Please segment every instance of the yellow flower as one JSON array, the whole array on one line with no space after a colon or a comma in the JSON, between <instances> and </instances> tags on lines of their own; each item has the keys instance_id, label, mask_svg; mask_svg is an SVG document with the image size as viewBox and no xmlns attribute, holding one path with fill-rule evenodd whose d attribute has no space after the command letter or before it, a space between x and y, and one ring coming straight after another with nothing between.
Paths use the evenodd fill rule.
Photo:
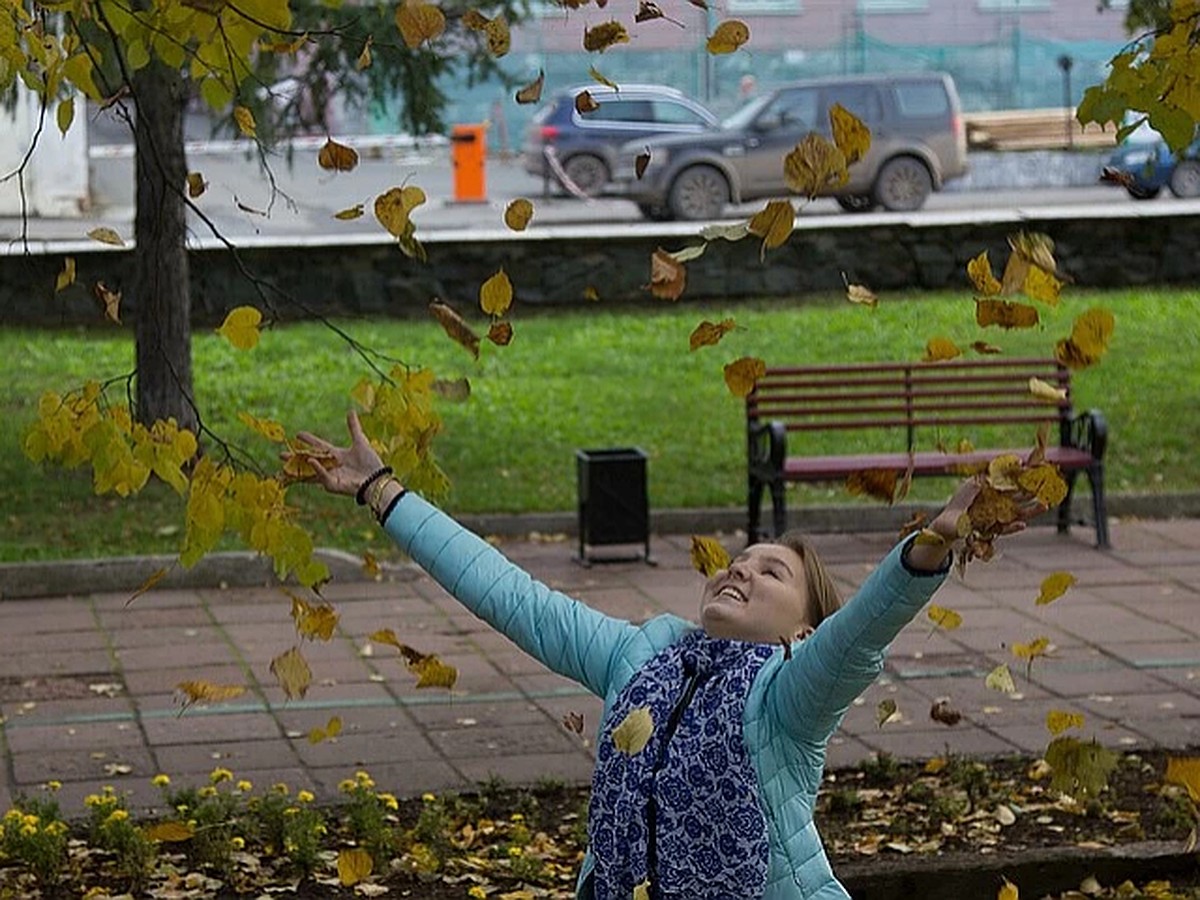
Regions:
<instances>
[{"instance_id":1,"label":"yellow flower","mask_svg":"<svg viewBox=\"0 0 1200 900\"><path fill-rule=\"evenodd\" d=\"M350 779L345 779L339 782L338 788L340 792L350 793L356 788L356 783Z\"/></svg>"},{"instance_id":2,"label":"yellow flower","mask_svg":"<svg viewBox=\"0 0 1200 900\"><path fill-rule=\"evenodd\" d=\"M123 809L114 809L109 815L106 821L111 822L118 822L127 820L129 816L128 810Z\"/></svg>"},{"instance_id":3,"label":"yellow flower","mask_svg":"<svg viewBox=\"0 0 1200 900\"><path fill-rule=\"evenodd\" d=\"M203 786L197 790L197 796L204 798L215 796L217 792L215 786L210 785L208 786Z\"/></svg>"},{"instance_id":4,"label":"yellow flower","mask_svg":"<svg viewBox=\"0 0 1200 900\"><path fill-rule=\"evenodd\" d=\"M290 790L288 785L282 781L277 783L273 784L271 790L282 795L287 795Z\"/></svg>"},{"instance_id":5,"label":"yellow flower","mask_svg":"<svg viewBox=\"0 0 1200 900\"><path fill-rule=\"evenodd\" d=\"M96 794L89 794L84 799L84 805L90 808L98 806L103 802L101 797Z\"/></svg>"},{"instance_id":6,"label":"yellow flower","mask_svg":"<svg viewBox=\"0 0 1200 900\"><path fill-rule=\"evenodd\" d=\"M434 802L436 800L436 796L432 793L424 793L421 798L423 802L430 803Z\"/></svg>"},{"instance_id":7,"label":"yellow flower","mask_svg":"<svg viewBox=\"0 0 1200 900\"><path fill-rule=\"evenodd\" d=\"M324 823L317 822L313 829L314 834L321 836L327 835L327 828Z\"/></svg>"},{"instance_id":8,"label":"yellow flower","mask_svg":"<svg viewBox=\"0 0 1200 900\"><path fill-rule=\"evenodd\" d=\"M385 806L388 809L394 811L398 810L398 800L392 793L380 793L376 796Z\"/></svg>"},{"instance_id":9,"label":"yellow flower","mask_svg":"<svg viewBox=\"0 0 1200 900\"><path fill-rule=\"evenodd\" d=\"M11 808L6 813L4 817L6 821L15 821L22 818L22 814L19 809Z\"/></svg>"},{"instance_id":10,"label":"yellow flower","mask_svg":"<svg viewBox=\"0 0 1200 900\"><path fill-rule=\"evenodd\" d=\"M240 836L234 836L231 840L231 844L235 850L242 850L245 846L245 840Z\"/></svg>"},{"instance_id":11,"label":"yellow flower","mask_svg":"<svg viewBox=\"0 0 1200 900\"><path fill-rule=\"evenodd\" d=\"M510 817L510 821L514 823L520 823L524 822L525 818L522 813L513 813Z\"/></svg>"},{"instance_id":12,"label":"yellow flower","mask_svg":"<svg viewBox=\"0 0 1200 900\"><path fill-rule=\"evenodd\" d=\"M251 781L243 779L236 782L236 790L243 793L248 793L253 789L253 785Z\"/></svg>"},{"instance_id":13,"label":"yellow flower","mask_svg":"<svg viewBox=\"0 0 1200 900\"><path fill-rule=\"evenodd\" d=\"M23 816L23 823L28 826L36 826L39 824L40 820L39 816L35 814L27 814Z\"/></svg>"},{"instance_id":14,"label":"yellow flower","mask_svg":"<svg viewBox=\"0 0 1200 900\"><path fill-rule=\"evenodd\" d=\"M49 824L46 828L47 832L55 836L65 834L68 830L68 825L62 821L56 821Z\"/></svg>"},{"instance_id":15,"label":"yellow flower","mask_svg":"<svg viewBox=\"0 0 1200 900\"><path fill-rule=\"evenodd\" d=\"M210 782L215 785L227 781L232 781L234 777L233 773L229 769L221 767L216 767L210 774Z\"/></svg>"},{"instance_id":16,"label":"yellow flower","mask_svg":"<svg viewBox=\"0 0 1200 900\"><path fill-rule=\"evenodd\" d=\"M37 834L37 830L36 826L32 826L27 823L21 827L21 835L27 837L31 837Z\"/></svg>"},{"instance_id":17,"label":"yellow flower","mask_svg":"<svg viewBox=\"0 0 1200 900\"><path fill-rule=\"evenodd\" d=\"M479 885L473 885L468 891L468 897L474 900L486 900L487 894L485 889Z\"/></svg>"},{"instance_id":18,"label":"yellow flower","mask_svg":"<svg viewBox=\"0 0 1200 900\"><path fill-rule=\"evenodd\" d=\"M55 780L50 780L46 785L47 789L52 792L55 792L61 789L62 785L61 781Z\"/></svg>"},{"instance_id":19,"label":"yellow flower","mask_svg":"<svg viewBox=\"0 0 1200 900\"><path fill-rule=\"evenodd\" d=\"M367 789L373 789L375 786L375 782L366 771L360 770L355 772L355 779L358 785Z\"/></svg>"},{"instance_id":20,"label":"yellow flower","mask_svg":"<svg viewBox=\"0 0 1200 900\"><path fill-rule=\"evenodd\" d=\"M507 851L508 855L513 858L520 857L523 852L521 847L515 846L510 846Z\"/></svg>"},{"instance_id":21,"label":"yellow flower","mask_svg":"<svg viewBox=\"0 0 1200 900\"><path fill-rule=\"evenodd\" d=\"M155 776L152 780L152 784L157 787L162 788L168 786L170 783L170 779L168 775L160 773Z\"/></svg>"},{"instance_id":22,"label":"yellow flower","mask_svg":"<svg viewBox=\"0 0 1200 900\"><path fill-rule=\"evenodd\" d=\"M301 789L296 796L296 801L299 803L311 803L315 798L313 794L307 790Z\"/></svg>"},{"instance_id":23,"label":"yellow flower","mask_svg":"<svg viewBox=\"0 0 1200 900\"><path fill-rule=\"evenodd\" d=\"M290 806L283 811L285 816L293 816L299 813L299 808L294 806Z\"/></svg>"},{"instance_id":24,"label":"yellow flower","mask_svg":"<svg viewBox=\"0 0 1200 900\"><path fill-rule=\"evenodd\" d=\"M106 900L112 896L106 887L95 886L89 889L83 896L82 900Z\"/></svg>"}]
</instances>

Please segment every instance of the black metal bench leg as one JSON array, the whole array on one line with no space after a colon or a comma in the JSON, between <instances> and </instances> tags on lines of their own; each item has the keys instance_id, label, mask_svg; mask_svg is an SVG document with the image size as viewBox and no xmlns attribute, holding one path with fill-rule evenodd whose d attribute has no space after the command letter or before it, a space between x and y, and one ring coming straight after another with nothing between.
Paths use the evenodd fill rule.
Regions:
<instances>
[{"instance_id":1,"label":"black metal bench leg","mask_svg":"<svg viewBox=\"0 0 1200 900\"><path fill-rule=\"evenodd\" d=\"M1108 529L1104 482L1104 467L1102 462L1098 461L1088 468L1088 477L1092 495L1097 547L1101 549L1107 549L1111 546Z\"/></svg>"},{"instance_id":2,"label":"black metal bench leg","mask_svg":"<svg viewBox=\"0 0 1200 900\"><path fill-rule=\"evenodd\" d=\"M774 537L778 539L786 530L786 513L785 486L782 481L771 482L770 488L772 500Z\"/></svg>"},{"instance_id":3,"label":"black metal bench leg","mask_svg":"<svg viewBox=\"0 0 1200 900\"><path fill-rule=\"evenodd\" d=\"M748 519L747 530L748 546L758 542L760 530L762 501L765 485L756 477L750 476L748 480Z\"/></svg>"},{"instance_id":4,"label":"black metal bench leg","mask_svg":"<svg viewBox=\"0 0 1200 900\"><path fill-rule=\"evenodd\" d=\"M1078 471L1069 471L1066 475L1067 494L1058 507L1057 528L1057 533L1069 533L1071 524L1070 512Z\"/></svg>"}]
</instances>

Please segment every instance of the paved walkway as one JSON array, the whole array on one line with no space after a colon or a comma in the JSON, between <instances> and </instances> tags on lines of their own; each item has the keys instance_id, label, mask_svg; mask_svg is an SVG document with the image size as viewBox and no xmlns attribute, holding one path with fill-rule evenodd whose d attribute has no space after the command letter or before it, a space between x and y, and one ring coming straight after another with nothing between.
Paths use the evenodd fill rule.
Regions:
<instances>
[{"instance_id":1,"label":"paved walkway","mask_svg":"<svg viewBox=\"0 0 1200 900\"><path fill-rule=\"evenodd\" d=\"M306 698L286 703L269 669L270 659L296 643L287 596L270 589L154 591L127 607L124 593L0 602L0 742L4 757L0 811L18 794L58 778L68 814L102 784L130 793L135 806L159 799L149 780L158 772L170 773L175 783L202 782L216 765L263 785L282 780L329 798L356 767L367 767L382 788L404 795L466 787L490 775L525 783L551 778L583 783L590 777L590 746L560 723L568 712L582 713L589 738L597 723L600 702L533 661L462 609L422 574L402 572L394 581L338 584L326 590L342 617L333 641L303 646L315 677ZM1066 538L1042 527L1006 541L1002 558L969 566L965 581L951 580L936 598L965 619L959 630L934 633L922 616L894 644L885 675L851 711L828 751L832 767L857 762L876 750L909 756L1038 752L1049 740L1044 717L1051 708L1085 713L1084 732L1115 748L1200 744L1200 520L1113 522L1113 552L1092 549L1086 529ZM657 567L635 562L580 567L568 542L507 541L505 551L541 579L612 614L638 620L666 611L693 617L702 580L687 561L688 536L656 536L651 545ZM846 590L859 583L891 543L888 535L817 535L815 541ZM400 639L459 668L455 691L413 688L415 680L388 646L368 643L368 633L390 627ZM185 679L247 684L249 691L237 700L180 713L172 686ZM1041 580L1055 570L1072 571L1080 582L1050 606L1034 606ZM1006 646L1043 635L1055 645L1048 659L1037 659L1028 677ZM1019 693L1008 696L986 689L983 676L1001 661L1011 663ZM930 720L928 710L942 696L965 716L952 728ZM340 738L312 745L306 734L336 714L345 724ZM885 697L896 701L903 718L878 728L874 710Z\"/></svg>"}]
</instances>

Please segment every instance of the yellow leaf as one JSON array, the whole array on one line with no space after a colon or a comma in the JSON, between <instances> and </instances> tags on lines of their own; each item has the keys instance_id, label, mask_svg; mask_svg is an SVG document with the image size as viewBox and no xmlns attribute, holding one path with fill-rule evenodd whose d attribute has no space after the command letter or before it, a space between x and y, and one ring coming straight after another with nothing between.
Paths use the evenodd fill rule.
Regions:
<instances>
[{"instance_id":1,"label":"yellow leaf","mask_svg":"<svg viewBox=\"0 0 1200 900\"><path fill-rule=\"evenodd\" d=\"M1059 571L1047 576L1041 583L1039 595L1035 601L1035 605L1047 605L1060 597L1078 581L1073 574Z\"/></svg>"},{"instance_id":2,"label":"yellow leaf","mask_svg":"<svg viewBox=\"0 0 1200 900\"><path fill-rule=\"evenodd\" d=\"M507 227L514 231L524 231L532 217L534 211L533 204L527 198L517 198L508 204L504 213L504 221Z\"/></svg>"},{"instance_id":3,"label":"yellow leaf","mask_svg":"<svg viewBox=\"0 0 1200 900\"><path fill-rule=\"evenodd\" d=\"M252 112L244 106L236 105L233 111L233 115L240 132L249 137L256 137L256 123Z\"/></svg>"},{"instance_id":4,"label":"yellow leaf","mask_svg":"<svg viewBox=\"0 0 1200 900\"><path fill-rule=\"evenodd\" d=\"M742 357L724 366L724 380L731 393L738 397L744 398L752 391L758 379L766 375L766 364L762 359L755 357Z\"/></svg>"},{"instance_id":5,"label":"yellow leaf","mask_svg":"<svg viewBox=\"0 0 1200 900\"><path fill-rule=\"evenodd\" d=\"M536 79L518 90L515 95L515 99L518 104L530 104L538 102L540 100L544 84L544 70L539 70L539 74Z\"/></svg>"},{"instance_id":6,"label":"yellow leaf","mask_svg":"<svg viewBox=\"0 0 1200 900\"><path fill-rule=\"evenodd\" d=\"M330 641L340 616L329 603L311 604L297 596L291 594L292 608L291 612L298 634L303 638Z\"/></svg>"},{"instance_id":7,"label":"yellow leaf","mask_svg":"<svg viewBox=\"0 0 1200 900\"><path fill-rule=\"evenodd\" d=\"M342 727L342 723L339 717L335 716L330 718L326 726L322 727L315 727L311 729L308 735L308 740L310 744L316 744L328 739L335 738L341 733Z\"/></svg>"},{"instance_id":8,"label":"yellow leaf","mask_svg":"<svg viewBox=\"0 0 1200 900\"><path fill-rule=\"evenodd\" d=\"M1056 349L1056 358L1065 365L1072 368L1082 368L1095 364L1105 353L1114 328L1115 322L1111 312L1103 308L1094 308L1081 315L1075 320L1070 338L1058 342Z\"/></svg>"},{"instance_id":9,"label":"yellow leaf","mask_svg":"<svg viewBox=\"0 0 1200 900\"><path fill-rule=\"evenodd\" d=\"M988 252L985 250L977 256L971 259L967 266L967 271L976 291L986 297L999 294L1002 288L1001 284L993 275L988 256Z\"/></svg>"},{"instance_id":10,"label":"yellow leaf","mask_svg":"<svg viewBox=\"0 0 1200 900\"><path fill-rule=\"evenodd\" d=\"M351 147L339 143L328 137L326 142L321 148L318 154L318 164L322 169L344 172L352 171L357 165L359 160L358 153Z\"/></svg>"},{"instance_id":11,"label":"yellow leaf","mask_svg":"<svg viewBox=\"0 0 1200 900\"><path fill-rule=\"evenodd\" d=\"M617 43L629 43L629 36L623 24L616 20L611 20L589 28L585 29L583 40L583 48L589 52L601 52Z\"/></svg>"},{"instance_id":12,"label":"yellow leaf","mask_svg":"<svg viewBox=\"0 0 1200 900\"><path fill-rule=\"evenodd\" d=\"M349 848L338 851L337 866L339 881L343 887L352 887L368 878L373 868L373 858L367 850L360 848Z\"/></svg>"},{"instance_id":13,"label":"yellow leaf","mask_svg":"<svg viewBox=\"0 0 1200 900\"><path fill-rule=\"evenodd\" d=\"M774 200L768 202L766 206L749 219L746 227L750 233L763 238L760 250L760 259L764 258L766 250L782 246L793 232L796 212L791 203L785 200Z\"/></svg>"},{"instance_id":14,"label":"yellow leaf","mask_svg":"<svg viewBox=\"0 0 1200 900\"><path fill-rule=\"evenodd\" d=\"M369 551L364 551L362 559L362 570L367 577L374 580L380 580L382 576L382 570L377 559L374 554Z\"/></svg>"},{"instance_id":15,"label":"yellow leaf","mask_svg":"<svg viewBox=\"0 0 1200 900\"><path fill-rule=\"evenodd\" d=\"M444 687L452 689L457 679L457 669L440 661L436 655L422 653L409 646L398 641L391 629L383 629L372 634L370 639L395 646L403 657L407 668L418 675L417 688L432 687Z\"/></svg>"},{"instance_id":16,"label":"yellow leaf","mask_svg":"<svg viewBox=\"0 0 1200 900\"><path fill-rule=\"evenodd\" d=\"M950 762L946 757L932 757L926 761L923 767L923 772L926 774L935 775L943 771Z\"/></svg>"},{"instance_id":17,"label":"yellow leaf","mask_svg":"<svg viewBox=\"0 0 1200 900\"><path fill-rule=\"evenodd\" d=\"M176 689L185 695L184 708L196 703L210 703L221 702L242 696L246 691L245 685L221 685L202 680L188 680L177 684Z\"/></svg>"},{"instance_id":18,"label":"yellow leaf","mask_svg":"<svg viewBox=\"0 0 1200 900\"><path fill-rule=\"evenodd\" d=\"M1010 671L1007 664L1001 664L992 670L985 678L985 685L990 689L1005 693L1016 693L1016 687Z\"/></svg>"},{"instance_id":19,"label":"yellow leaf","mask_svg":"<svg viewBox=\"0 0 1200 900\"><path fill-rule=\"evenodd\" d=\"M352 207L346 208L337 212L333 216L335 219L345 221L354 220L361 217L365 214L364 204L360 203Z\"/></svg>"},{"instance_id":20,"label":"yellow leaf","mask_svg":"<svg viewBox=\"0 0 1200 900\"><path fill-rule=\"evenodd\" d=\"M497 272L483 283L479 293L480 305L483 311L489 315L496 316L502 316L508 311L513 299L513 287L504 269L500 268Z\"/></svg>"},{"instance_id":21,"label":"yellow leaf","mask_svg":"<svg viewBox=\"0 0 1200 900\"><path fill-rule=\"evenodd\" d=\"M270 671L276 678L288 699L303 699L311 683L312 675L311 669L298 648L293 647L284 653L277 656L270 662Z\"/></svg>"},{"instance_id":22,"label":"yellow leaf","mask_svg":"<svg viewBox=\"0 0 1200 900\"><path fill-rule=\"evenodd\" d=\"M56 122L61 134L65 136L69 130L73 121L75 112L74 105L74 97L72 96L60 101L56 109Z\"/></svg>"},{"instance_id":23,"label":"yellow leaf","mask_svg":"<svg viewBox=\"0 0 1200 900\"><path fill-rule=\"evenodd\" d=\"M511 45L510 29L504 17L501 15L488 21L483 30L488 43L489 51L493 57L502 57L509 52Z\"/></svg>"},{"instance_id":24,"label":"yellow leaf","mask_svg":"<svg viewBox=\"0 0 1200 900\"><path fill-rule=\"evenodd\" d=\"M1038 399L1053 403L1058 403L1067 399L1067 389L1059 388L1037 377L1030 377L1028 384L1029 392Z\"/></svg>"},{"instance_id":25,"label":"yellow leaf","mask_svg":"<svg viewBox=\"0 0 1200 900\"><path fill-rule=\"evenodd\" d=\"M857 284L853 284L846 282L846 292L847 300L854 304L861 305L873 308L878 305L878 296L868 288L863 285Z\"/></svg>"},{"instance_id":26,"label":"yellow leaf","mask_svg":"<svg viewBox=\"0 0 1200 900\"><path fill-rule=\"evenodd\" d=\"M1018 477L1018 483L1024 490L1033 495L1048 508L1055 508L1066 498L1067 486L1056 465L1043 463L1022 472Z\"/></svg>"},{"instance_id":27,"label":"yellow leaf","mask_svg":"<svg viewBox=\"0 0 1200 900\"><path fill-rule=\"evenodd\" d=\"M131 595L126 602L127 605L139 597L151 590L166 577L169 572L169 567L163 567L156 570L147 577L144 581Z\"/></svg>"},{"instance_id":28,"label":"yellow leaf","mask_svg":"<svg viewBox=\"0 0 1200 900\"><path fill-rule=\"evenodd\" d=\"M844 156L834 144L814 132L810 133L787 154L784 160L784 179L789 189L812 199L825 190L845 184L849 177Z\"/></svg>"},{"instance_id":29,"label":"yellow leaf","mask_svg":"<svg viewBox=\"0 0 1200 900\"><path fill-rule=\"evenodd\" d=\"M1165 783L1181 785L1186 788L1193 802L1200 802L1200 757L1168 757L1166 771L1164 777Z\"/></svg>"},{"instance_id":30,"label":"yellow leaf","mask_svg":"<svg viewBox=\"0 0 1200 900\"><path fill-rule=\"evenodd\" d=\"M923 361L930 362L946 361L960 356L963 351L952 341L939 335L927 341Z\"/></svg>"},{"instance_id":31,"label":"yellow leaf","mask_svg":"<svg viewBox=\"0 0 1200 900\"><path fill-rule=\"evenodd\" d=\"M684 247L676 251L670 252L670 256L679 263L685 263L703 256L707 248L707 242L699 244L689 245Z\"/></svg>"},{"instance_id":32,"label":"yellow leaf","mask_svg":"<svg viewBox=\"0 0 1200 900\"><path fill-rule=\"evenodd\" d=\"M618 85L599 72L595 66L590 66L588 74L591 78L599 83L611 88L615 91L619 91Z\"/></svg>"},{"instance_id":33,"label":"yellow leaf","mask_svg":"<svg viewBox=\"0 0 1200 900\"><path fill-rule=\"evenodd\" d=\"M651 260L651 274L649 284L642 287L650 290L652 295L661 299L676 300L682 295L686 285L686 269L673 256L661 248L654 250Z\"/></svg>"},{"instance_id":34,"label":"yellow leaf","mask_svg":"<svg viewBox=\"0 0 1200 900\"><path fill-rule=\"evenodd\" d=\"M204 179L201 173L197 172L189 172L186 177L186 185L189 198L194 199L198 198L206 191L208 184Z\"/></svg>"},{"instance_id":35,"label":"yellow leaf","mask_svg":"<svg viewBox=\"0 0 1200 900\"><path fill-rule=\"evenodd\" d=\"M463 26L473 30L480 31L485 28L490 20L483 14L475 9L469 9L463 14L462 21Z\"/></svg>"},{"instance_id":36,"label":"yellow leaf","mask_svg":"<svg viewBox=\"0 0 1200 900\"><path fill-rule=\"evenodd\" d=\"M1002 454L990 460L987 466L987 479L990 486L999 491L1015 491L1019 488L1018 478L1022 470L1023 465L1021 459L1015 454Z\"/></svg>"},{"instance_id":37,"label":"yellow leaf","mask_svg":"<svg viewBox=\"0 0 1200 900\"><path fill-rule=\"evenodd\" d=\"M479 356L480 339L454 309L440 300L433 299L428 306L430 312L443 328L449 337L469 352L477 360Z\"/></svg>"},{"instance_id":38,"label":"yellow leaf","mask_svg":"<svg viewBox=\"0 0 1200 900\"><path fill-rule=\"evenodd\" d=\"M194 836L195 830L193 826L183 821L163 821L148 826L143 829L143 833L146 839L158 843L177 843L189 840Z\"/></svg>"},{"instance_id":39,"label":"yellow leaf","mask_svg":"<svg viewBox=\"0 0 1200 900\"><path fill-rule=\"evenodd\" d=\"M877 727L882 728L889 721L896 717L899 712L895 699L887 698L877 703L876 714Z\"/></svg>"},{"instance_id":40,"label":"yellow leaf","mask_svg":"<svg viewBox=\"0 0 1200 900\"><path fill-rule=\"evenodd\" d=\"M650 900L650 881L644 880L633 887L632 900Z\"/></svg>"},{"instance_id":41,"label":"yellow leaf","mask_svg":"<svg viewBox=\"0 0 1200 900\"><path fill-rule=\"evenodd\" d=\"M955 611L932 603L928 608L927 613L928 618L938 627L948 631L958 629L961 625L963 620L961 615Z\"/></svg>"},{"instance_id":42,"label":"yellow leaf","mask_svg":"<svg viewBox=\"0 0 1200 900\"><path fill-rule=\"evenodd\" d=\"M864 157L870 148L871 134L867 126L856 116L840 104L836 103L829 108L829 116L834 143L842 153L847 166L852 165Z\"/></svg>"},{"instance_id":43,"label":"yellow leaf","mask_svg":"<svg viewBox=\"0 0 1200 900\"><path fill-rule=\"evenodd\" d=\"M246 350L252 349L258 344L260 337L259 326L262 320L262 313L254 307L248 306L241 306L229 311L223 323L216 331L237 349Z\"/></svg>"},{"instance_id":44,"label":"yellow leaf","mask_svg":"<svg viewBox=\"0 0 1200 900\"><path fill-rule=\"evenodd\" d=\"M119 309L122 296L121 291L111 289L103 282L98 281L93 286L93 293L100 305L106 318L115 323L120 324Z\"/></svg>"},{"instance_id":45,"label":"yellow leaf","mask_svg":"<svg viewBox=\"0 0 1200 900\"><path fill-rule=\"evenodd\" d=\"M76 263L74 257L65 257L63 267L56 277L55 292L60 292L70 285L74 283L76 276Z\"/></svg>"},{"instance_id":46,"label":"yellow leaf","mask_svg":"<svg viewBox=\"0 0 1200 900\"><path fill-rule=\"evenodd\" d=\"M1038 324L1039 316L1037 309L1029 305L1001 300L984 299L976 301L976 322L981 327L996 325L1004 329L1021 328L1032 328Z\"/></svg>"},{"instance_id":47,"label":"yellow leaf","mask_svg":"<svg viewBox=\"0 0 1200 900\"><path fill-rule=\"evenodd\" d=\"M1001 281L1001 294L1007 295L1019 291L1023 286L1030 264L1026 258L1016 253L1011 253L1008 258Z\"/></svg>"},{"instance_id":48,"label":"yellow leaf","mask_svg":"<svg viewBox=\"0 0 1200 900\"><path fill-rule=\"evenodd\" d=\"M630 711L612 733L612 739L615 749L631 756L635 755L645 748L653 733L654 723L650 709L646 707L639 707Z\"/></svg>"},{"instance_id":49,"label":"yellow leaf","mask_svg":"<svg viewBox=\"0 0 1200 900\"><path fill-rule=\"evenodd\" d=\"M713 323L706 320L702 321L692 332L689 339L690 350L694 351L704 346L716 345L724 336L735 328L735 321L731 318L727 318L718 323Z\"/></svg>"},{"instance_id":50,"label":"yellow leaf","mask_svg":"<svg viewBox=\"0 0 1200 900\"><path fill-rule=\"evenodd\" d=\"M392 629L380 629L370 634L369 639L376 642L390 645L398 649L405 647L399 640Z\"/></svg>"},{"instance_id":51,"label":"yellow leaf","mask_svg":"<svg viewBox=\"0 0 1200 900\"><path fill-rule=\"evenodd\" d=\"M245 412L239 412L238 417L241 422L258 434L275 443L284 443L287 439L286 431L280 423L267 419L261 419Z\"/></svg>"},{"instance_id":52,"label":"yellow leaf","mask_svg":"<svg viewBox=\"0 0 1200 900\"><path fill-rule=\"evenodd\" d=\"M850 495L871 497L890 504L895 501L899 471L892 469L873 468L853 472L845 479L845 488Z\"/></svg>"},{"instance_id":53,"label":"yellow leaf","mask_svg":"<svg viewBox=\"0 0 1200 900\"><path fill-rule=\"evenodd\" d=\"M434 5L412 0L407 0L397 6L395 17L396 24L407 46L414 50L426 41L433 41L445 31L445 18L442 12Z\"/></svg>"},{"instance_id":54,"label":"yellow leaf","mask_svg":"<svg viewBox=\"0 0 1200 900\"><path fill-rule=\"evenodd\" d=\"M997 896L997 900L1019 900L1019 892L1017 886L1005 878L1004 884L1000 889Z\"/></svg>"},{"instance_id":55,"label":"yellow leaf","mask_svg":"<svg viewBox=\"0 0 1200 900\"><path fill-rule=\"evenodd\" d=\"M1040 636L1028 644L1017 643L1012 645L1012 651L1013 655L1028 662L1032 662L1035 658L1045 655L1050 645L1050 639L1044 636Z\"/></svg>"},{"instance_id":56,"label":"yellow leaf","mask_svg":"<svg viewBox=\"0 0 1200 900\"><path fill-rule=\"evenodd\" d=\"M978 354L983 355L997 355L1003 352L1001 348L983 341L976 341L971 344L971 348Z\"/></svg>"},{"instance_id":57,"label":"yellow leaf","mask_svg":"<svg viewBox=\"0 0 1200 900\"><path fill-rule=\"evenodd\" d=\"M1085 721L1084 714L1053 709L1047 713L1046 726L1053 736L1057 736L1072 728L1082 728Z\"/></svg>"},{"instance_id":58,"label":"yellow leaf","mask_svg":"<svg viewBox=\"0 0 1200 900\"><path fill-rule=\"evenodd\" d=\"M706 42L706 50L713 55L719 55L731 53L735 51L749 40L750 34L748 26L742 21L730 19L720 23Z\"/></svg>"},{"instance_id":59,"label":"yellow leaf","mask_svg":"<svg viewBox=\"0 0 1200 900\"><path fill-rule=\"evenodd\" d=\"M373 42L373 35L368 35L361 52L356 62L356 71L362 71L371 66L372 62L372 54L371 50Z\"/></svg>"},{"instance_id":60,"label":"yellow leaf","mask_svg":"<svg viewBox=\"0 0 1200 900\"><path fill-rule=\"evenodd\" d=\"M1062 283L1059 279L1039 267L1031 266L1028 271L1023 281L1021 291L1027 296L1053 307L1058 305Z\"/></svg>"},{"instance_id":61,"label":"yellow leaf","mask_svg":"<svg viewBox=\"0 0 1200 900\"><path fill-rule=\"evenodd\" d=\"M692 535L689 555L694 568L707 578L719 571L727 569L731 562L730 556L724 547L715 538Z\"/></svg>"},{"instance_id":62,"label":"yellow leaf","mask_svg":"<svg viewBox=\"0 0 1200 900\"><path fill-rule=\"evenodd\" d=\"M1054 273L1056 269L1056 264L1053 256L1054 242L1049 236L1043 233L1022 231L1010 236L1008 242L1014 253L1032 265L1042 269L1048 273Z\"/></svg>"},{"instance_id":63,"label":"yellow leaf","mask_svg":"<svg viewBox=\"0 0 1200 900\"><path fill-rule=\"evenodd\" d=\"M394 237L401 238L411 236L410 229L412 224L409 218L411 211L426 202L426 194L418 187L411 185L403 187L395 187L377 196L374 202L374 212L377 219Z\"/></svg>"},{"instance_id":64,"label":"yellow leaf","mask_svg":"<svg viewBox=\"0 0 1200 900\"><path fill-rule=\"evenodd\" d=\"M591 302L597 302L601 299L598 290L592 285L586 285L582 293L583 300L584 299Z\"/></svg>"},{"instance_id":65,"label":"yellow leaf","mask_svg":"<svg viewBox=\"0 0 1200 900\"><path fill-rule=\"evenodd\" d=\"M114 229L102 226L91 229L87 233L87 237L99 242L121 247L125 246L124 241Z\"/></svg>"}]
</instances>

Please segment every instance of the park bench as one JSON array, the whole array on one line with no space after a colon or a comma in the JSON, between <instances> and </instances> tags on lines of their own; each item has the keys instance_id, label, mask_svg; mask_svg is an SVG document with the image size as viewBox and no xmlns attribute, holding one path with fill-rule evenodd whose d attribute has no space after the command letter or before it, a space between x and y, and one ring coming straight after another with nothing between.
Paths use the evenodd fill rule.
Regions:
<instances>
[{"instance_id":1,"label":"park bench","mask_svg":"<svg viewBox=\"0 0 1200 900\"><path fill-rule=\"evenodd\" d=\"M1115 146L1114 131L1092 126L1086 129L1077 121L1073 107L964 113L968 148L973 150L1009 151L1076 148L1111 148Z\"/></svg>"},{"instance_id":2,"label":"park bench","mask_svg":"<svg viewBox=\"0 0 1200 900\"><path fill-rule=\"evenodd\" d=\"M759 539L763 491L770 490L775 536L786 530L785 485L790 482L831 482L868 469L892 469L918 476L954 476L1006 452L1025 456L1031 451L1039 425L1057 425L1057 444L1052 432L1047 440L1046 459L1060 468L1069 490L1057 513L1058 531L1067 532L1072 522L1070 508L1077 474L1084 472L1090 483L1097 547L1109 547L1103 480L1103 459L1107 438L1106 422L1099 411L1074 412L1070 397L1070 370L1053 359L1009 359L990 357L974 360L768 368L746 399L749 489L748 534L751 544ZM857 451L883 444L883 451L826 453L803 439L821 432L836 432L839 445ZM1032 395L1029 379L1036 378L1066 391L1066 398L1055 404ZM961 436L977 443L981 435L990 449L955 450ZM852 436L852 432L882 432L882 442L870 434Z\"/></svg>"}]
</instances>

